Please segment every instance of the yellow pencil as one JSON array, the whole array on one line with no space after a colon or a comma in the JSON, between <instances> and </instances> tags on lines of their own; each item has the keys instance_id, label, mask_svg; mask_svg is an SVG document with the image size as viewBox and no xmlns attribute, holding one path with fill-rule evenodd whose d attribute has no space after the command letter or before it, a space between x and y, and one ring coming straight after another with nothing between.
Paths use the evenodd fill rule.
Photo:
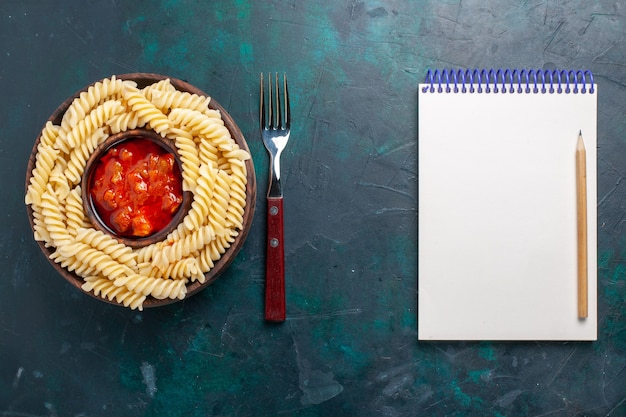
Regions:
<instances>
[{"instance_id":1,"label":"yellow pencil","mask_svg":"<svg viewBox=\"0 0 626 417\"><path fill-rule=\"evenodd\" d=\"M578 138L576 153L577 215L577 225L578 231L577 235L578 251L578 316L580 320L588 317L588 292L587 237L587 198L586 175L586 152L582 135L580 131Z\"/></svg>"}]
</instances>

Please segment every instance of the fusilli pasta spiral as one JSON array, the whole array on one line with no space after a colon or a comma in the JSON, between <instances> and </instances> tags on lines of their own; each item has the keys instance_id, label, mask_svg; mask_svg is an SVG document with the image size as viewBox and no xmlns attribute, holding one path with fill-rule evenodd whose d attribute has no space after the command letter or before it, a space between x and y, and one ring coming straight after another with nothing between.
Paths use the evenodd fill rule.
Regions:
<instances>
[{"instance_id":1,"label":"fusilli pasta spiral","mask_svg":"<svg viewBox=\"0 0 626 417\"><path fill-rule=\"evenodd\" d=\"M131 109L138 115L140 122L150 126L155 131L163 136L170 127L170 122L166 115L165 115L140 92L128 90L124 90L124 97Z\"/></svg>"}]
</instances>

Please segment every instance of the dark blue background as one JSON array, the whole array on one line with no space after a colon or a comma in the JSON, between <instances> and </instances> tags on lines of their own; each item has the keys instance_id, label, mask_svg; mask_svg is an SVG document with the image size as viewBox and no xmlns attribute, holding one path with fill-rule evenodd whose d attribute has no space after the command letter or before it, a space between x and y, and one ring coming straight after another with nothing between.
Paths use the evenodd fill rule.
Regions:
<instances>
[{"instance_id":1,"label":"dark blue background","mask_svg":"<svg viewBox=\"0 0 626 417\"><path fill-rule=\"evenodd\" d=\"M626 239L624 235L626 176L626 4L610 1L376 1L294 0L176 1L68 0L61 2L4 0L0 4L0 173L3 206L0 229L0 416L403 416L626 416ZM598 130L599 334L595 343L421 343L417 341L417 86L429 68L568 68L593 70L599 89ZM209 288L183 302L138 313L84 296L59 277L34 242L24 206L24 178L29 152L45 120L66 97L95 80L127 72L154 72L186 80L212 95L237 121L251 148L258 179L257 209L249 238L231 268ZM258 131L258 78L261 71L285 71L289 75L293 117L292 138L283 157L286 239L288 320L280 326L263 322L265 204L268 162Z\"/></svg>"}]
</instances>

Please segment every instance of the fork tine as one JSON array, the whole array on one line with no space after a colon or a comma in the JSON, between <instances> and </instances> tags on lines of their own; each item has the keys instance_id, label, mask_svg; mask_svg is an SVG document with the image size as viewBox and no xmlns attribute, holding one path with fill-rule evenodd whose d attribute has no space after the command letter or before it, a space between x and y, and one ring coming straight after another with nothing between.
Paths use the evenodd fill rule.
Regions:
<instances>
[{"instance_id":1,"label":"fork tine","mask_svg":"<svg viewBox=\"0 0 626 417\"><path fill-rule=\"evenodd\" d=\"M288 90L287 77L285 72L283 75L284 80L284 84L283 88L284 92L285 122L285 128L290 129L290 107Z\"/></svg>"},{"instance_id":2,"label":"fork tine","mask_svg":"<svg viewBox=\"0 0 626 417\"><path fill-rule=\"evenodd\" d=\"M275 73L275 114L276 112L274 128L278 129L282 128L282 119L281 102L280 98L279 79L278 73Z\"/></svg>"},{"instance_id":3,"label":"fork tine","mask_svg":"<svg viewBox=\"0 0 626 417\"><path fill-rule=\"evenodd\" d=\"M264 127L267 129L271 129L274 123L274 103L272 95L272 74L271 72L267 74L267 107L266 105L267 111L267 125Z\"/></svg>"},{"instance_id":4,"label":"fork tine","mask_svg":"<svg viewBox=\"0 0 626 417\"><path fill-rule=\"evenodd\" d=\"M260 112L260 125L262 129L264 129L266 125L265 107L264 100L264 84L263 73L261 73L260 76L260 108L259 106Z\"/></svg>"}]
</instances>

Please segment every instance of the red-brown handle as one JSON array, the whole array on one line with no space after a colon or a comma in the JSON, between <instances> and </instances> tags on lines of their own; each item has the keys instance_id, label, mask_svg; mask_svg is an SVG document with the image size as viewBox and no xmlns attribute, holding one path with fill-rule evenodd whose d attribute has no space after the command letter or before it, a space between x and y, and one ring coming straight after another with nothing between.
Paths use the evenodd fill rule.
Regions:
<instances>
[{"instance_id":1,"label":"red-brown handle","mask_svg":"<svg viewBox=\"0 0 626 417\"><path fill-rule=\"evenodd\" d=\"M285 320L286 315L284 254L283 211L283 197L267 197L267 240L266 263L265 312L265 320L270 321L281 322Z\"/></svg>"}]
</instances>

